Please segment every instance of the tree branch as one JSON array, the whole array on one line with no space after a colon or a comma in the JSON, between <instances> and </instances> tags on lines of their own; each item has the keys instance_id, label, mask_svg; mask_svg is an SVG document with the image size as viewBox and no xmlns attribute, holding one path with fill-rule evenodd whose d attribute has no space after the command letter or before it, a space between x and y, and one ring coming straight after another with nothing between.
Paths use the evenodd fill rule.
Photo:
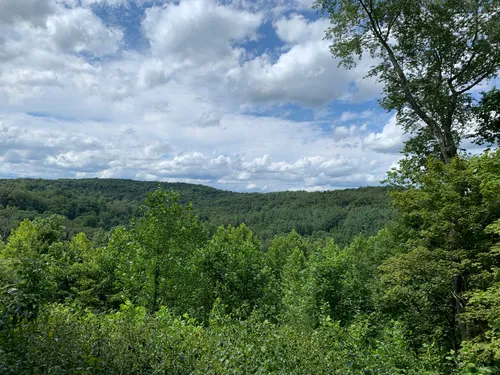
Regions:
<instances>
[{"instance_id":1,"label":"tree branch","mask_svg":"<svg viewBox=\"0 0 500 375\"><path fill-rule=\"evenodd\" d=\"M474 81L472 83L461 90L457 91L458 94L462 94L468 91L480 83L489 76L495 72L491 70L488 70L488 71L481 75Z\"/></svg>"},{"instance_id":2,"label":"tree branch","mask_svg":"<svg viewBox=\"0 0 500 375\"><path fill-rule=\"evenodd\" d=\"M399 78L399 82L403 90L405 97L413 111L417 114L420 119L430 126L433 132L436 137L445 163L449 163L449 158L443 133L436 121L429 116L416 101L408 86L408 81L405 74L394 53L394 52L383 36L378 25L373 16L373 8L368 9L363 0L358 0L368 16L375 36L385 49L396 73Z\"/></svg>"},{"instance_id":3,"label":"tree branch","mask_svg":"<svg viewBox=\"0 0 500 375\"><path fill-rule=\"evenodd\" d=\"M397 11L396 13L392 20L389 22L388 23L388 28L385 36L385 40L388 40L392 28L396 22L399 17L400 17L402 8L405 6L408 1L409 0L404 0L403 5L402 3L401 8L398 13Z\"/></svg>"},{"instance_id":4,"label":"tree branch","mask_svg":"<svg viewBox=\"0 0 500 375\"><path fill-rule=\"evenodd\" d=\"M450 83L452 83L463 75L469 68L472 62L476 56L477 55L477 51L473 51L471 55L465 64L460 70L458 73L451 77L450 78ZM471 44L471 48L474 49L475 46L477 42L479 32L478 21L478 11L477 7L476 7L474 15L475 26L474 35Z\"/></svg>"}]
</instances>

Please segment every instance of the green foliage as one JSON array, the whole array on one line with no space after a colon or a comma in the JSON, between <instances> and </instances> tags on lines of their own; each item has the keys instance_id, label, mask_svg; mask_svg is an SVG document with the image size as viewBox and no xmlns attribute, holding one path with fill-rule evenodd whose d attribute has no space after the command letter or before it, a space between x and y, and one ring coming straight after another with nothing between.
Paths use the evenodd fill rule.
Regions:
<instances>
[{"instance_id":1,"label":"green foliage","mask_svg":"<svg viewBox=\"0 0 500 375\"><path fill-rule=\"evenodd\" d=\"M479 346L470 346L470 339L474 337L484 344L491 333L488 327L491 318L473 320L474 314L483 314L482 301L488 304L488 296L495 296L495 270L500 264L500 257L494 244L498 237L495 231L500 214L500 150L473 157L452 159L448 165L431 157L419 173L402 170L395 172L390 176L393 183L407 188L393 193L394 203L401 215L396 228L396 236L406 252L386 261L381 268L382 273L381 280L385 291L380 300L382 304L393 317L403 320L414 344L418 347L423 342L435 341L444 351L454 350L455 355L464 358L465 354L460 352L460 346L463 339L470 356Z\"/></svg>"},{"instance_id":2,"label":"green foliage","mask_svg":"<svg viewBox=\"0 0 500 375\"><path fill-rule=\"evenodd\" d=\"M309 266L304 253L300 248L295 248L287 259L282 272L282 289L283 293L282 302L283 307L282 320L292 326L300 327L303 329L314 327L315 323L314 318L314 303L313 286Z\"/></svg>"},{"instance_id":3,"label":"green foliage","mask_svg":"<svg viewBox=\"0 0 500 375\"><path fill-rule=\"evenodd\" d=\"M40 219L33 222L25 219L16 231L13 231L6 244L0 250L0 279L1 283L0 300L0 326L14 324L23 319L35 319L42 304L50 300L54 285L49 273L48 262L51 247L55 246L62 235L61 217L54 216L47 219Z\"/></svg>"},{"instance_id":4,"label":"green foliage","mask_svg":"<svg viewBox=\"0 0 500 375\"><path fill-rule=\"evenodd\" d=\"M483 256L482 269L480 276L482 287L478 287L467 294L468 300L467 308L464 314L464 319L472 329L468 338L463 344L460 361L462 366L472 364L489 369L493 373L500 370L500 255L500 241L494 244L489 252ZM492 233L498 236L500 235L500 219L486 228Z\"/></svg>"},{"instance_id":5,"label":"green foliage","mask_svg":"<svg viewBox=\"0 0 500 375\"><path fill-rule=\"evenodd\" d=\"M261 304L263 296L269 277L268 269L263 266L265 261L261 243L248 227L243 224L236 228L229 226L225 228L221 226L213 236L205 247L201 249L197 255L197 265L203 284L203 294L209 297L207 307L211 308L214 301L218 299L232 311L242 309L241 313L246 314Z\"/></svg>"},{"instance_id":6,"label":"green foliage","mask_svg":"<svg viewBox=\"0 0 500 375\"><path fill-rule=\"evenodd\" d=\"M137 262L144 262L146 281L142 292L152 311L156 311L160 305L175 305L176 299L183 297L189 285L183 272L183 263L189 262L195 250L205 242L206 236L197 217L192 215L190 206L184 207L179 202L179 195L173 192L168 193L158 190L147 195L145 203L141 210L142 216L133 227L132 232L138 246L143 250Z\"/></svg>"},{"instance_id":7,"label":"green foliage","mask_svg":"<svg viewBox=\"0 0 500 375\"><path fill-rule=\"evenodd\" d=\"M117 292L115 285L116 256L105 247L97 247L89 241L84 233L80 233L67 242L58 244L51 252L51 265L50 269L51 275L57 284L57 290L54 296L55 301L77 303L81 306L91 307L98 310L105 310L109 308L118 308L119 300L114 296Z\"/></svg>"},{"instance_id":8,"label":"green foliage","mask_svg":"<svg viewBox=\"0 0 500 375\"><path fill-rule=\"evenodd\" d=\"M149 308L151 312L156 311L161 305L165 305L184 310L190 302L193 277L189 267L197 249L205 244L207 236L197 217L191 214L191 207L182 205L179 201L179 195L173 192L165 192L160 189L148 195L141 209L141 218L132 222L130 230L120 229L113 233L109 246L109 252L115 254L117 260L116 275L118 288L121 292L121 299L129 299Z\"/></svg>"},{"instance_id":9,"label":"green foliage","mask_svg":"<svg viewBox=\"0 0 500 375\"><path fill-rule=\"evenodd\" d=\"M301 330L294 327L274 325L256 313L244 321L223 313L220 305L214 307L208 327L203 327L187 316L176 317L166 307L151 316L145 308L126 303L119 310L109 314L101 315L63 305L53 305L35 321L22 323L16 329L15 334L7 337L0 331L0 372L7 375L24 373L53 374L247 374L336 374L340 375L391 374L434 375L432 359L418 356L409 351L397 324L389 325L378 338L368 339L370 329L367 320L361 321L344 329L331 320L325 320L316 330Z\"/></svg>"},{"instance_id":10,"label":"green foliage","mask_svg":"<svg viewBox=\"0 0 500 375\"><path fill-rule=\"evenodd\" d=\"M479 105L473 109L478 119L479 126L478 127L478 134L481 136L475 142L479 144L494 144L500 142L500 116L497 109L500 108L500 91L496 87L491 90L483 94Z\"/></svg>"},{"instance_id":11,"label":"green foliage","mask_svg":"<svg viewBox=\"0 0 500 375\"><path fill-rule=\"evenodd\" d=\"M417 164L431 155L447 162L456 155L461 140L470 128L470 121L473 114L472 108L477 107L483 128L497 127L496 123L488 120L497 108L490 105L497 102L495 93L485 95L483 101L476 105L471 91L478 85L496 77L500 67L500 20L497 16L500 6L498 0L378 0L317 0L315 4L331 21L331 26L326 33L326 38L332 41L331 51L340 61L340 65L350 68L356 65L357 60L369 54L375 61L367 76L377 77L384 85L383 98L379 101L383 108L397 111L398 120L405 130L413 135L413 139L406 144L406 153L417 157ZM491 141L493 134L481 128L474 138Z\"/></svg>"},{"instance_id":12,"label":"green foliage","mask_svg":"<svg viewBox=\"0 0 500 375\"><path fill-rule=\"evenodd\" d=\"M266 254L266 261L272 272L274 277L278 280L281 280L283 270L289 256L297 249L305 255L309 254L308 246L309 247L308 242L303 238L293 229L288 235L275 236Z\"/></svg>"},{"instance_id":13,"label":"green foliage","mask_svg":"<svg viewBox=\"0 0 500 375\"><path fill-rule=\"evenodd\" d=\"M319 248L312 261L312 270L316 303L317 310L322 306L327 306L329 316L343 324L348 324L360 314L373 313L376 309L377 287L379 282L378 268L384 260L398 252L393 236L389 231L383 230L376 236L370 238L358 237L347 247L340 251L336 245L330 241L323 246Z\"/></svg>"},{"instance_id":14,"label":"green foliage","mask_svg":"<svg viewBox=\"0 0 500 375\"><path fill-rule=\"evenodd\" d=\"M377 301L380 305L379 309L387 315L404 323L403 327L413 346L417 349L425 343L433 342L444 346L443 350L446 351L451 346L457 349L454 335L455 325L455 318L454 299L451 280L453 276L458 273L457 262L448 261L439 253L435 253L423 248L418 248L408 253L398 255L385 261L381 267L381 284L383 292Z\"/></svg>"},{"instance_id":15,"label":"green foliage","mask_svg":"<svg viewBox=\"0 0 500 375\"><path fill-rule=\"evenodd\" d=\"M200 218L210 233L214 234L220 225L237 227L244 222L257 235L267 249L274 235L285 235L294 229L302 236L317 238L333 236L339 245L346 246L356 234L373 235L395 216L385 188L364 188L323 192L286 192L263 194L254 193L248 194L217 190L205 186L180 183L164 183L102 179L62 180L16 179L12 180L0 180L0 236L7 237L11 229L16 228L23 219L58 214L66 217L65 224L68 239L82 231L92 240L102 236L103 230L108 231L119 226L128 226L131 218L139 217L140 206L149 192L153 191L159 186L166 191L172 190L180 194L179 203L193 202L192 213Z\"/></svg>"},{"instance_id":16,"label":"green foliage","mask_svg":"<svg viewBox=\"0 0 500 375\"><path fill-rule=\"evenodd\" d=\"M453 250L465 249L475 252L487 249L491 244L491 235L485 232L485 227L500 217L500 197L497 193L500 188L500 152L485 153L481 156L469 158L455 158L447 165L435 159L430 159L422 172L413 174L409 180L406 170L395 171L390 174L390 182L410 189L392 193L394 204L401 214L400 218L404 226L405 235L412 244Z\"/></svg>"},{"instance_id":17,"label":"green foliage","mask_svg":"<svg viewBox=\"0 0 500 375\"><path fill-rule=\"evenodd\" d=\"M193 209L181 201L178 194L159 189L149 194L135 219L109 233L101 231L91 240L83 233L68 237L60 215L23 221L0 246L0 373L81 374L161 374L317 374L490 374L500 369L500 276L500 150L444 163L431 157L420 171L410 168L392 172L393 202L400 215L396 221L372 237L358 235L346 246L336 243L333 231L328 239L316 234L304 237L296 230L274 237L267 250L248 225L220 226L211 237ZM372 211L362 208L371 201L359 194L357 204L349 196L332 209L337 218L337 207L354 205L344 220Z\"/></svg>"}]
</instances>

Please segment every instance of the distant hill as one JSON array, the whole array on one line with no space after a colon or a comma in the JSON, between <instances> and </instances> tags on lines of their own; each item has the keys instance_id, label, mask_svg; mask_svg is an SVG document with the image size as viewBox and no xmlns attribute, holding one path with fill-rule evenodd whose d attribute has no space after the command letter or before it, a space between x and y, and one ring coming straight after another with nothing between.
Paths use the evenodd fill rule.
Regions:
<instances>
[{"instance_id":1,"label":"distant hill","mask_svg":"<svg viewBox=\"0 0 500 375\"><path fill-rule=\"evenodd\" d=\"M108 230L120 225L127 225L132 217L137 215L138 209L148 192L153 191L159 186L165 189L179 192L182 202L193 202L194 211L212 232L220 225L237 225L244 223L250 227L266 245L274 234L289 233L293 228L301 235L316 237L333 236L339 244L345 245L356 235L360 233L370 235L375 233L396 216L391 206L386 187L371 187L321 192L240 193L218 190L207 186L181 183L164 183L114 179L65 179L55 180L33 179L0 179L0 234L4 237L25 218L34 218L41 215L60 214L67 218L66 226L69 235L79 232L84 232L91 236L99 230Z\"/></svg>"}]
</instances>

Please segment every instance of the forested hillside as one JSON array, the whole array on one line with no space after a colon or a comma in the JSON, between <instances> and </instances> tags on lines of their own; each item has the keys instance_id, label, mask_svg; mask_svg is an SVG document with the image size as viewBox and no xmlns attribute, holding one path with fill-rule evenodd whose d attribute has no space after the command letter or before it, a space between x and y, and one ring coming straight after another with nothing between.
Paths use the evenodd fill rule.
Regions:
<instances>
[{"instance_id":1,"label":"forested hillside","mask_svg":"<svg viewBox=\"0 0 500 375\"><path fill-rule=\"evenodd\" d=\"M301 235L316 237L332 236L341 246L348 244L356 234L373 235L395 217L395 212L391 207L387 188L364 188L310 193L306 192L284 192L263 194L255 193L238 193L213 189L205 186L180 183L165 183L110 179L63 180L16 179L12 180L0 180L0 235L7 236L23 219L58 214L66 218L65 225L70 236L83 232L91 237L96 231L109 230L120 225L128 225L131 218L136 217L140 206L148 193L159 187L178 192L182 203L193 202L193 211L213 234L219 225L237 225L246 223L266 246L274 235L289 233L293 228Z\"/></svg>"},{"instance_id":2,"label":"forested hillside","mask_svg":"<svg viewBox=\"0 0 500 375\"><path fill-rule=\"evenodd\" d=\"M371 237L357 236L343 249L332 238L316 239L299 235L296 231L273 237L267 250L247 226L220 226L212 236L178 194L159 189L149 193L138 211L138 218L97 241L90 241L83 232L68 238L63 225L66 219L58 214L23 221L0 246L0 374L252 374L491 374L500 372L499 342L500 265L500 151L473 157L454 158L449 164L430 158L424 169L410 178L405 171L393 172L389 180L399 188L390 193L398 215L390 226Z\"/></svg>"},{"instance_id":3,"label":"forested hillside","mask_svg":"<svg viewBox=\"0 0 500 375\"><path fill-rule=\"evenodd\" d=\"M494 86L500 73L500 0L315 0L321 22L300 14L273 13L289 1L272 2L266 27L254 27L255 33L230 33L235 20L236 3L245 7L245 19L261 20L265 12L251 13L253 1L214 1L209 9L204 1L189 2L215 24L214 33L187 45L191 53L182 59L192 65L199 55L210 54L204 43L222 51L240 37L250 46L264 29L273 29L287 43L277 47L294 54L273 56L277 49L268 49L256 60L246 60L254 52L236 44L232 54L252 70L258 66L274 81L282 76L311 80L313 89L304 94L313 96L326 76L335 90L337 83L309 52L320 46L316 24L324 27L330 50L341 67L352 69L363 60L360 69L379 82L359 86L355 75L345 77L352 89L321 107L310 102L311 115L327 122L326 112L342 111L339 101L356 101L376 90L381 107L395 114L389 130L385 126L381 133L362 125L369 134L355 145L331 137L327 126L319 133L328 142L305 142L309 148L323 147L326 155L336 141L348 152L385 156L404 142L401 155L387 174L386 187L307 193L239 194L196 185L114 180L0 180L0 374L7 374L268 375L445 375L500 374L500 101L500 90ZM45 154L43 146L31 151L25 133L4 128L0 147L19 147L2 155L0 160L32 166L86 169L94 153ZM338 181L338 170L349 171L350 182L357 174L350 164L372 168L378 161L358 156L352 159L340 157L333 162L317 157L324 167L304 173L304 163L291 173L305 181ZM119 160L110 154L101 168L157 160L156 170L175 173L171 143L141 144L136 150L141 158ZM177 32L206 30L187 8L182 8L187 27L164 27L154 44ZM264 172L243 161L252 179L290 172L289 162L272 163ZM190 145L206 138L205 128L225 128L225 119L210 120L201 131L188 131ZM132 144L117 137L106 143L90 138L83 141L101 154L114 143ZM288 100L271 102L295 116L287 104L295 103L294 84L283 86ZM18 40L24 32L36 30L39 43L43 27L25 25L6 36ZM155 81L182 81L162 68L163 74L138 73ZM147 122L171 107L156 105L138 118ZM14 73L27 81L51 81L52 74L34 76L23 70ZM288 73L287 63L295 64L307 60L302 76ZM275 90L264 82L255 91L274 99ZM339 116L359 121L372 114L368 110ZM225 80L240 75L221 59ZM212 160L201 157L185 171L194 174L199 164ZM337 137L359 128L339 125ZM187 2L175 1L161 7L166 12ZM47 30L53 34L58 24L48 17ZM81 80L95 92L95 84L80 73ZM217 33L228 34L222 43L211 40ZM16 4L6 10L29 14ZM147 54L162 66L161 55ZM158 96L151 86L147 101ZM133 107L132 97L119 107ZM294 22L280 30L279 24L286 20ZM275 146L272 139L258 151ZM19 22L19 16L7 17L7 22ZM212 73L212 65L196 67ZM237 90L228 93L237 104ZM60 148L65 139L51 139ZM120 96L129 96L128 89L120 90ZM140 134L127 130L131 139ZM248 125L252 132L264 129ZM105 54L92 61L109 59ZM240 101L239 108L252 108ZM181 112L192 109L181 104Z\"/></svg>"}]
</instances>

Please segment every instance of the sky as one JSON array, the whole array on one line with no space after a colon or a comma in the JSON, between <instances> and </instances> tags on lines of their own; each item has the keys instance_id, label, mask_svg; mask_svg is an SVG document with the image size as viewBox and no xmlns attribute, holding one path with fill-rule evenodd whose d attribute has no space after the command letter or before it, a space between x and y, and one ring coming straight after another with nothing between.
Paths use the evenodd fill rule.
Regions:
<instances>
[{"instance_id":1,"label":"sky","mask_svg":"<svg viewBox=\"0 0 500 375\"><path fill-rule=\"evenodd\" d=\"M338 61L330 55L328 42L323 39L329 21L310 8L313 0L189 0L165 1L129 0L0 0L0 178L29 177L54 178L118 178L196 183L240 192L263 192L289 190L319 191L379 184L401 156L400 151L406 137L396 123L394 115L381 109L378 103L382 87L374 78L364 78L372 62L369 57L362 59L356 68L347 70L338 67Z\"/></svg>"}]
</instances>

